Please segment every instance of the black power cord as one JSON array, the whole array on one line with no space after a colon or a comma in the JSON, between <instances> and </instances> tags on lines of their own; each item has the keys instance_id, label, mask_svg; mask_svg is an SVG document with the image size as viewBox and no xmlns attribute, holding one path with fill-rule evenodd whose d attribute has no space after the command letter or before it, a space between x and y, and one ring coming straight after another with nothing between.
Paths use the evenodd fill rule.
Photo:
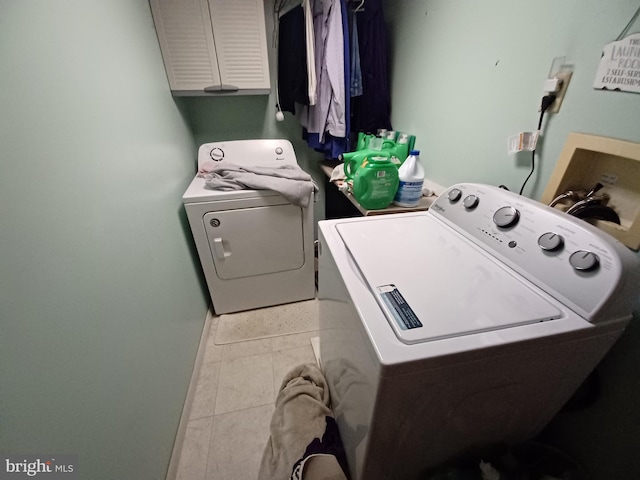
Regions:
<instances>
[{"instance_id":1,"label":"black power cord","mask_svg":"<svg viewBox=\"0 0 640 480\"><path fill-rule=\"evenodd\" d=\"M543 97L541 103L541 107L539 121L537 130L538 134L540 133L543 121L544 115L548 108L552 105L556 98L556 94L548 94ZM536 150L534 149L532 152L532 161L531 159L532 166L531 170L529 174L522 185L519 194L522 195L524 189L526 184L532 175L535 169L535 154Z\"/></svg>"}]
</instances>

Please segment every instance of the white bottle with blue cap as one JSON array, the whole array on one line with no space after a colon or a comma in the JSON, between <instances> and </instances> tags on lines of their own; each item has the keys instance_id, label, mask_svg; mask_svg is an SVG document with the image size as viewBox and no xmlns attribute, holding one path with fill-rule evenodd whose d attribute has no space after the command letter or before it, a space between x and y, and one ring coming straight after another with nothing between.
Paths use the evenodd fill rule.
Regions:
<instances>
[{"instance_id":1,"label":"white bottle with blue cap","mask_svg":"<svg viewBox=\"0 0 640 480\"><path fill-rule=\"evenodd\" d=\"M399 186L392 204L402 207L413 207L417 206L422 195L422 189L424 181L424 170L419 157L420 151L416 150L412 150L407 158L398 170L399 176Z\"/></svg>"}]
</instances>

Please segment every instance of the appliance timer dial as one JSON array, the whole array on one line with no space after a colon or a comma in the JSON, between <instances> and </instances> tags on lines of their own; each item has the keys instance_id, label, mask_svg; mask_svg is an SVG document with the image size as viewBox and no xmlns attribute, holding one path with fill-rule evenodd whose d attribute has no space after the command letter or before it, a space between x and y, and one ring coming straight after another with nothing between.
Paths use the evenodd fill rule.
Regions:
<instances>
[{"instance_id":1,"label":"appliance timer dial","mask_svg":"<svg viewBox=\"0 0 640 480\"><path fill-rule=\"evenodd\" d=\"M599 259L597 255L589 251L583 250L579 250L570 255L569 261L574 270L583 271L590 271L596 269L599 265Z\"/></svg>"},{"instance_id":2,"label":"appliance timer dial","mask_svg":"<svg viewBox=\"0 0 640 480\"><path fill-rule=\"evenodd\" d=\"M514 207L506 206L499 209L494 213L493 218L494 223L499 227L503 228L507 228L513 226L518 222L520 214Z\"/></svg>"},{"instance_id":3,"label":"appliance timer dial","mask_svg":"<svg viewBox=\"0 0 640 480\"><path fill-rule=\"evenodd\" d=\"M211 159L217 162L223 160L225 155L223 150L219 147L215 147L211 149L209 154Z\"/></svg>"},{"instance_id":4,"label":"appliance timer dial","mask_svg":"<svg viewBox=\"0 0 640 480\"><path fill-rule=\"evenodd\" d=\"M538 240L538 244L541 249L547 251L555 251L561 249L564 243L564 240L562 236L553 232L547 232L540 236Z\"/></svg>"}]
</instances>

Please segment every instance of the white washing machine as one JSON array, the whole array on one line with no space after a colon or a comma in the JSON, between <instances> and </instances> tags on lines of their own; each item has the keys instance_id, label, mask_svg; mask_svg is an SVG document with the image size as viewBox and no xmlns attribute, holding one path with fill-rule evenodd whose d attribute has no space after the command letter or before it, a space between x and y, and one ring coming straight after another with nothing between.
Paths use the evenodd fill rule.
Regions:
<instances>
[{"instance_id":1,"label":"white washing machine","mask_svg":"<svg viewBox=\"0 0 640 480\"><path fill-rule=\"evenodd\" d=\"M429 468L494 445L513 444L535 436L560 409L622 333L630 317L640 286L638 259L618 241L587 223L510 192L485 185L461 184L446 191L427 212L319 222L319 250L320 355L353 479L413 479Z\"/></svg>"},{"instance_id":2,"label":"white washing machine","mask_svg":"<svg viewBox=\"0 0 640 480\"><path fill-rule=\"evenodd\" d=\"M304 300L315 297L313 192L308 207L303 208L292 204L277 192L269 190L212 190L205 187L205 179L196 176L182 197L215 312L221 314ZM274 167L284 164L298 164L293 147L288 140L259 139L209 143L199 147L198 166L213 160L248 166Z\"/></svg>"}]
</instances>

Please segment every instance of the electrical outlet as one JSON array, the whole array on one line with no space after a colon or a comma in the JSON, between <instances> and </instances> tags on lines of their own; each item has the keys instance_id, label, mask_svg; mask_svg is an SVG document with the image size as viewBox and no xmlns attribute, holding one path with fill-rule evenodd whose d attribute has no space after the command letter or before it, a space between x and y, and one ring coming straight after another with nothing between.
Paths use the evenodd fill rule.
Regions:
<instances>
[{"instance_id":1,"label":"electrical outlet","mask_svg":"<svg viewBox=\"0 0 640 480\"><path fill-rule=\"evenodd\" d=\"M556 94L556 98L552 105L548 108L547 113L558 113L567 90L573 72L569 70L564 70L556 73L554 77L562 81L560 88Z\"/></svg>"}]
</instances>

